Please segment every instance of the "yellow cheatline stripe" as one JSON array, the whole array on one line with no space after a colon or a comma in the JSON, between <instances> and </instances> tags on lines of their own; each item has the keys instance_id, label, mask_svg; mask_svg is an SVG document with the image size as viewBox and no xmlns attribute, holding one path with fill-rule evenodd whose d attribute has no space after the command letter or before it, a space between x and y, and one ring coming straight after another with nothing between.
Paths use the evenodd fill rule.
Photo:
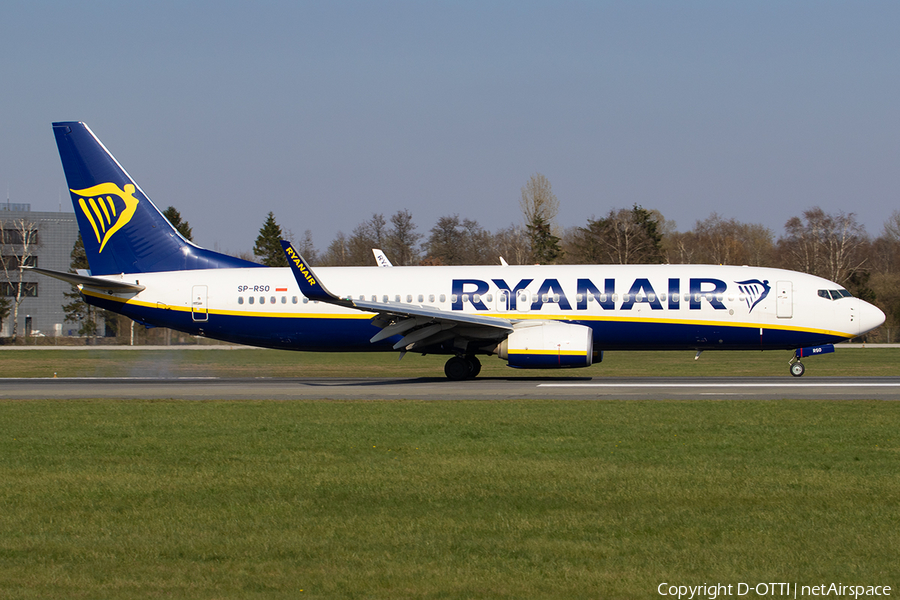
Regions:
<instances>
[{"instance_id":1,"label":"yellow cheatline stripe","mask_svg":"<svg viewBox=\"0 0 900 600\"><path fill-rule=\"evenodd\" d=\"M101 240L101 236L97 226L94 220L86 203L84 198L79 198L79 204L83 212L89 221L97 238L99 244Z\"/></svg>"},{"instance_id":2,"label":"yellow cheatline stripe","mask_svg":"<svg viewBox=\"0 0 900 600\"><path fill-rule=\"evenodd\" d=\"M840 331L787 325L783 324L768 324L741 322L728 323L720 321L651 318L647 317L628 317L593 315L576 315L572 317L564 315L541 315L509 313L495 315L512 320L539 320L572 321L582 322L589 321L635 323L650 323L672 325L705 326L714 327L758 329L762 328L770 330L805 332L839 336L849 339L855 337L855 335Z\"/></svg>"},{"instance_id":3,"label":"yellow cheatline stripe","mask_svg":"<svg viewBox=\"0 0 900 600\"><path fill-rule=\"evenodd\" d=\"M561 321L595 321L604 322L651 323L671 325L705 326L731 328L746 328L804 332L843 337L849 339L857 336L844 332L831 330L774 324L744 323L726 323L714 321L690 320L670 320L654 318L587 316L579 315L575 318L562 315L527 315L527 319ZM207 309L208 314L232 316L326 319L370 319L376 314L373 312L362 312L355 314L275 312L251 311L236 311L216 309ZM159 304L133 299L126 299L83 289L84 294L122 303L151 308L159 308ZM512 320L523 319L523 315L513 313L492 315L501 318L507 318ZM190 312L192 307L166 305L164 309L177 311Z\"/></svg>"}]
</instances>

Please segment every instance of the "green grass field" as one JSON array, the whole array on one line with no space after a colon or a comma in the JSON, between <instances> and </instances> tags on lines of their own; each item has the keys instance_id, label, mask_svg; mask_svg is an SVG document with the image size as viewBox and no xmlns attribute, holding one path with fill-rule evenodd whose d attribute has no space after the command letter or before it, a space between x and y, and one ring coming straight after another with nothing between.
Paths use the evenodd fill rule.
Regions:
<instances>
[{"instance_id":1,"label":"green grass field","mask_svg":"<svg viewBox=\"0 0 900 600\"><path fill-rule=\"evenodd\" d=\"M900 547L900 480L897 476L899 407L886 402L537 402L22 402L0 402L0 481L0 598L649 598L660 583L788 581L899 585L896 548Z\"/></svg>"},{"instance_id":2,"label":"green grass field","mask_svg":"<svg viewBox=\"0 0 900 600\"><path fill-rule=\"evenodd\" d=\"M247 349L216 349L194 350L176 347L163 350L118 350L102 347L71 349L7 349L0 351L0 377L89 377L138 376L161 377L196 376L248 377L442 377L446 356L407 355L401 362L395 353L316 353ZM700 376L788 376L788 362L793 353L786 351L752 352L705 352L695 361L693 352L607 352L603 362L588 368L558 371L513 370L497 357L482 357L482 377L525 377L570 375L592 377ZM839 348L835 353L803 360L809 376L892 376L900 373L900 348Z\"/></svg>"},{"instance_id":3,"label":"green grass field","mask_svg":"<svg viewBox=\"0 0 900 600\"><path fill-rule=\"evenodd\" d=\"M0 598L642 598L657 597L657 585L787 581L810 585L833 582L900 587L896 548L900 547L900 405L890 402L706 401L513 401L481 402L353 401L346 402L18 401L0 400ZM444 359L410 356L398 365L390 355L317 355L251 350L91 351L0 351L0 377L106 375L339 376L437 376ZM786 375L788 353L706 353L696 363L688 353L616 353L584 373L597 377L640 375ZM808 375L896 375L896 349L844 350L808 361ZM497 360L484 362L487 376L523 375Z\"/></svg>"}]
</instances>

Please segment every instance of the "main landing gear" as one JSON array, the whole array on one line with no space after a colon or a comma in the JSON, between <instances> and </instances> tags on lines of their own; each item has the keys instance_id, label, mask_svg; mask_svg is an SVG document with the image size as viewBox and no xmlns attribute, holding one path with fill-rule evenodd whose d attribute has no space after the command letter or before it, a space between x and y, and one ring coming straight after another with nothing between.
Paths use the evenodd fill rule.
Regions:
<instances>
[{"instance_id":1,"label":"main landing gear","mask_svg":"<svg viewBox=\"0 0 900 600\"><path fill-rule=\"evenodd\" d=\"M455 356L449 359L445 365L444 371L448 379L455 381L459 381L476 377L480 372L481 368L481 364L475 355L468 355L466 356Z\"/></svg>"}]
</instances>

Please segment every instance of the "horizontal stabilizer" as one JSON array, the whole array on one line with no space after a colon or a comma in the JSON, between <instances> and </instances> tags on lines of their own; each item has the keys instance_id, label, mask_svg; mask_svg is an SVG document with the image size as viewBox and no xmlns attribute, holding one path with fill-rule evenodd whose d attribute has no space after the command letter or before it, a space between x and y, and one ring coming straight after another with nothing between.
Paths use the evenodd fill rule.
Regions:
<instances>
[{"instance_id":1,"label":"horizontal stabilizer","mask_svg":"<svg viewBox=\"0 0 900 600\"><path fill-rule=\"evenodd\" d=\"M118 292L126 292L128 291L139 292L145 289L145 286L123 281L119 281L96 277L56 271L34 267L24 267L25 269L64 281L74 285L80 285L97 289Z\"/></svg>"}]
</instances>

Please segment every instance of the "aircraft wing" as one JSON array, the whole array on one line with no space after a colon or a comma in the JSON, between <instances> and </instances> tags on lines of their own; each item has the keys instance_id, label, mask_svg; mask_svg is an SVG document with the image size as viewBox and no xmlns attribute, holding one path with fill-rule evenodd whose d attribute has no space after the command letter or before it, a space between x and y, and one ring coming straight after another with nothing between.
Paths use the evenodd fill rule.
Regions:
<instances>
[{"instance_id":1,"label":"aircraft wing","mask_svg":"<svg viewBox=\"0 0 900 600\"><path fill-rule=\"evenodd\" d=\"M130 291L135 292L139 292L145 289L145 286L125 281L118 281L104 278L57 271L34 267L23 267L34 272L65 281L73 285L80 285L106 291L123 292Z\"/></svg>"},{"instance_id":2,"label":"aircraft wing","mask_svg":"<svg viewBox=\"0 0 900 600\"><path fill-rule=\"evenodd\" d=\"M457 338L465 342L471 341L485 343L504 340L513 330L513 323L507 319L460 313L452 313L431 307L391 302L375 302L338 297L327 290L318 279L302 256L294 250L289 242L282 240L282 245L293 273L302 293L310 299L376 314L372 322L382 330L370 339L372 343L400 334L404 337L394 345L394 349L407 351L432 345Z\"/></svg>"}]
</instances>

